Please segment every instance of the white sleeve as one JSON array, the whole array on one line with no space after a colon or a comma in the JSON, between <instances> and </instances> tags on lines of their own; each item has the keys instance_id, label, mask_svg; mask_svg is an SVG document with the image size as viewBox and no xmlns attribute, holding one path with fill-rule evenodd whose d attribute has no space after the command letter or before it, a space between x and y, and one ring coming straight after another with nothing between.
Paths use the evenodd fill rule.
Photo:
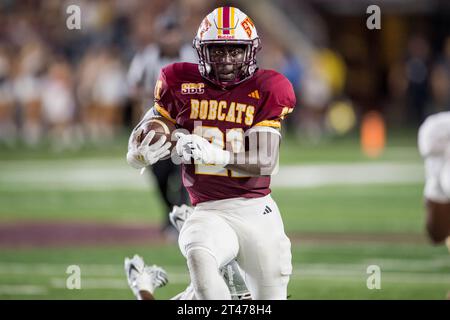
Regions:
<instances>
[{"instance_id":1,"label":"white sleeve","mask_svg":"<svg viewBox=\"0 0 450 320\"><path fill-rule=\"evenodd\" d=\"M440 178L440 183L442 190L444 194L447 198L449 203L450 201L450 157L447 157L444 165L442 171L441 169Z\"/></svg>"},{"instance_id":2,"label":"white sleeve","mask_svg":"<svg viewBox=\"0 0 450 320\"><path fill-rule=\"evenodd\" d=\"M442 112L429 116L421 126L419 130L418 137L418 147L421 155L425 158L431 155L438 155L445 156L446 152L450 152L450 112Z\"/></svg>"},{"instance_id":3,"label":"white sleeve","mask_svg":"<svg viewBox=\"0 0 450 320\"><path fill-rule=\"evenodd\" d=\"M446 165L444 157L436 156L428 156L425 160L425 180L424 197L429 200L440 203L445 203L450 202L450 194L447 192L450 190L444 190L442 184L442 175L449 174L448 169L444 170L444 166L448 168L449 166L448 164Z\"/></svg>"}]
</instances>

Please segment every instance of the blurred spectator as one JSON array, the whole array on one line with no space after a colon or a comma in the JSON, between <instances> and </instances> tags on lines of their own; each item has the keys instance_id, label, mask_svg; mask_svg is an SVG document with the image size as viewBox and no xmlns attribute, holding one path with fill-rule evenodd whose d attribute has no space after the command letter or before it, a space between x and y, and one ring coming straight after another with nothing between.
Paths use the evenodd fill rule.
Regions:
<instances>
[{"instance_id":1,"label":"blurred spectator","mask_svg":"<svg viewBox=\"0 0 450 320\"><path fill-rule=\"evenodd\" d=\"M100 141L100 130L97 124L97 109L94 104L93 95L93 89L96 82L99 71L99 68L101 64L100 59L101 57L100 52L100 48L92 47L86 52L77 69L77 81L76 94L79 105L81 117L81 121L83 125L84 131L90 141Z\"/></svg>"},{"instance_id":2,"label":"blurred spectator","mask_svg":"<svg viewBox=\"0 0 450 320\"><path fill-rule=\"evenodd\" d=\"M450 35L445 39L444 43L442 56L438 62L434 66L431 73L430 79L431 93L430 110L428 110L428 114L444 111L450 110Z\"/></svg>"},{"instance_id":3,"label":"blurred spectator","mask_svg":"<svg viewBox=\"0 0 450 320\"><path fill-rule=\"evenodd\" d=\"M9 54L6 49L0 46L0 142L6 143L8 145L12 145L15 141L17 130L15 119L14 99L13 92L13 86L11 78L11 59Z\"/></svg>"},{"instance_id":4,"label":"blurred spectator","mask_svg":"<svg viewBox=\"0 0 450 320\"><path fill-rule=\"evenodd\" d=\"M428 97L429 64L430 48L427 39L423 36L418 34L412 36L409 40L407 47L406 73L408 82L407 97L409 116L413 124L419 125L425 119L425 109Z\"/></svg>"},{"instance_id":5,"label":"blurred spectator","mask_svg":"<svg viewBox=\"0 0 450 320\"><path fill-rule=\"evenodd\" d=\"M321 136L329 130L323 122L331 107L343 100L360 115L372 108L380 110L396 125L405 123L418 125L426 114L450 109L450 45L448 23L448 7L416 7L409 16L399 12L389 13L390 3L383 4L383 11L386 15L381 32L361 28L361 12L343 11L337 14L346 5L338 3L331 5L326 1L306 1L299 5L285 5L270 1L271 6L278 7L286 20L293 20L291 26L281 33L270 32L272 26L260 22L270 20L270 13L259 11L251 1L161 0L65 0L61 1L0 1L0 84L0 140L10 143L19 135L28 145L35 146L48 133L50 137L56 134L55 128L81 126L90 141L104 140L114 136L125 126L136 122L144 109L151 105L154 82L161 67L174 61L198 61L190 44L202 18L216 6L235 5L247 12L255 19L264 49L257 55L260 68L274 69L286 75L293 84L298 95L299 107L288 120L288 127L315 141L320 141ZM78 5L81 9L81 30L67 30L66 25L68 5ZM282 37L294 30L311 44L310 51L290 45L292 37ZM58 92L58 97L68 114L57 113L64 108L50 101L51 92ZM125 67L132 60L127 79L132 89L127 92ZM53 56L62 57L63 62L51 61ZM443 23L436 24L437 9ZM136 102L130 107L129 96ZM442 53L436 51L442 45ZM425 15L423 8L430 10Z\"/></svg>"},{"instance_id":6,"label":"blurred spectator","mask_svg":"<svg viewBox=\"0 0 450 320\"><path fill-rule=\"evenodd\" d=\"M47 51L41 42L36 41L28 44L23 47L20 53L18 60L17 72L14 81L14 90L15 96L21 108L22 122L22 139L29 145L35 145L41 141L43 130L41 103L40 96L41 92L42 78L46 65L46 59L48 55Z\"/></svg>"},{"instance_id":7,"label":"blurred spectator","mask_svg":"<svg viewBox=\"0 0 450 320\"><path fill-rule=\"evenodd\" d=\"M123 109L127 93L127 87L125 70L120 59L114 50L105 48L100 55L98 61L97 71L92 90L92 105L95 125L99 130L100 136L95 138L111 140L119 133L123 123Z\"/></svg>"},{"instance_id":8,"label":"blurred spectator","mask_svg":"<svg viewBox=\"0 0 450 320\"><path fill-rule=\"evenodd\" d=\"M72 86L72 74L70 66L67 62L61 60L53 62L50 66L46 76L43 80L42 85L42 106L44 119L48 129L50 140L55 151L60 151L69 148L75 148L79 146L79 139L76 134L74 125L75 105L75 101Z\"/></svg>"},{"instance_id":9,"label":"blurred spectator","mask_svg":"<svg viewBox=\"0 0 450 320\"><path fill-rule=\"evenodd\" d=\"M302 113L300 119L300 124L297 131L301 134L306 136L310 141L317 143L326 132L327 128L325 120L328 108L332 101L342 98L342 95L346 79L346 67L341 57L334 51L328 48L322 48L321 50L317 50L308 67L302 80L302 90L300 94L300 100L303 107Z\"/></svg>"}]
</instances>

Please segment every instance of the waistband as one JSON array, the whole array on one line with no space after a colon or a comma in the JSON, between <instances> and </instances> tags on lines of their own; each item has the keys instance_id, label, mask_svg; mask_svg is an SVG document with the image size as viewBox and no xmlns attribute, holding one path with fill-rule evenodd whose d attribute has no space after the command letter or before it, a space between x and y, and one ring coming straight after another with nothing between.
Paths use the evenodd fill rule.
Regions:
<instances>
[{"instance_id":1,"label":"waistband","mask_svg":"<svg viewBox=\"0 0 450 320\"><path fill-rule=\"evenodd\" d=\"M263 197L253 198L245 198L241 197L225 199L217 200L202 202L196 205L195 209L200 210L232 210L255 205L269 201L273 201L271 195L269 194Z\"/></svg>"}]
</instances>

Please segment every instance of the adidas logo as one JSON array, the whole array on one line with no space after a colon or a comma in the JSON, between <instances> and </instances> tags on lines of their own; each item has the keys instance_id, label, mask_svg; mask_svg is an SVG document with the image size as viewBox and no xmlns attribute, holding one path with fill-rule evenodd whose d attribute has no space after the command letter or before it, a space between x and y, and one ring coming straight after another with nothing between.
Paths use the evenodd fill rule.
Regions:
<instances>
[{"instance_id":1,"label":"adidas logo","mask_svg":"<svg viewBox=\"0 0 450 320\"><path fill-rule=\"evenodd\" d=\"M249 94L248 95L248 96L256 99L260 99L259 92L260 91L256 90L254 91Z\"/></svg>"},{"instance_id":2,"label":"adidas logo","mask_svg":"<svg viewBox=\"0 0 450 320\"><path fill-rule=\"evenodd\" d=\"M268 206L266 206L264 211L263 214L266 214L272 212L272 209Z\"/></svg>"}]
</instances>

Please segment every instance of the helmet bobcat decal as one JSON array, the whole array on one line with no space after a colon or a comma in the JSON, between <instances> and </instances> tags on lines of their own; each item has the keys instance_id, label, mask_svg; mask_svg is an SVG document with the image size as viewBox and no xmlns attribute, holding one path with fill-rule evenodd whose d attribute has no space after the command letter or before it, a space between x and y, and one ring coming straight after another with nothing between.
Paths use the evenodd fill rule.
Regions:
<instances>
[{"instance_id":1,"label":"helmet bobcat decal","mask_svg":"<svg viewBox=\"0 0 450 320\"><path fill-rule=\"evenodd\" d=\"M256 54L261 48L260 40L253 22L247 15L238 9L233 7L219 7L207 15L203 20L193 41L193 45L197 52L199 57L199 70L202 76L208 79L208 80L221 86L235 85L251 77L257 69L256 58ZM227 81L219 80L217 75L214 71L214 67L217 62L211 61L208 50L208 46L221 44L236 44L245 46L245 56L244 61L237 63L239 68L237 76L233 81Z\"/></svg>"}]
</instances>

